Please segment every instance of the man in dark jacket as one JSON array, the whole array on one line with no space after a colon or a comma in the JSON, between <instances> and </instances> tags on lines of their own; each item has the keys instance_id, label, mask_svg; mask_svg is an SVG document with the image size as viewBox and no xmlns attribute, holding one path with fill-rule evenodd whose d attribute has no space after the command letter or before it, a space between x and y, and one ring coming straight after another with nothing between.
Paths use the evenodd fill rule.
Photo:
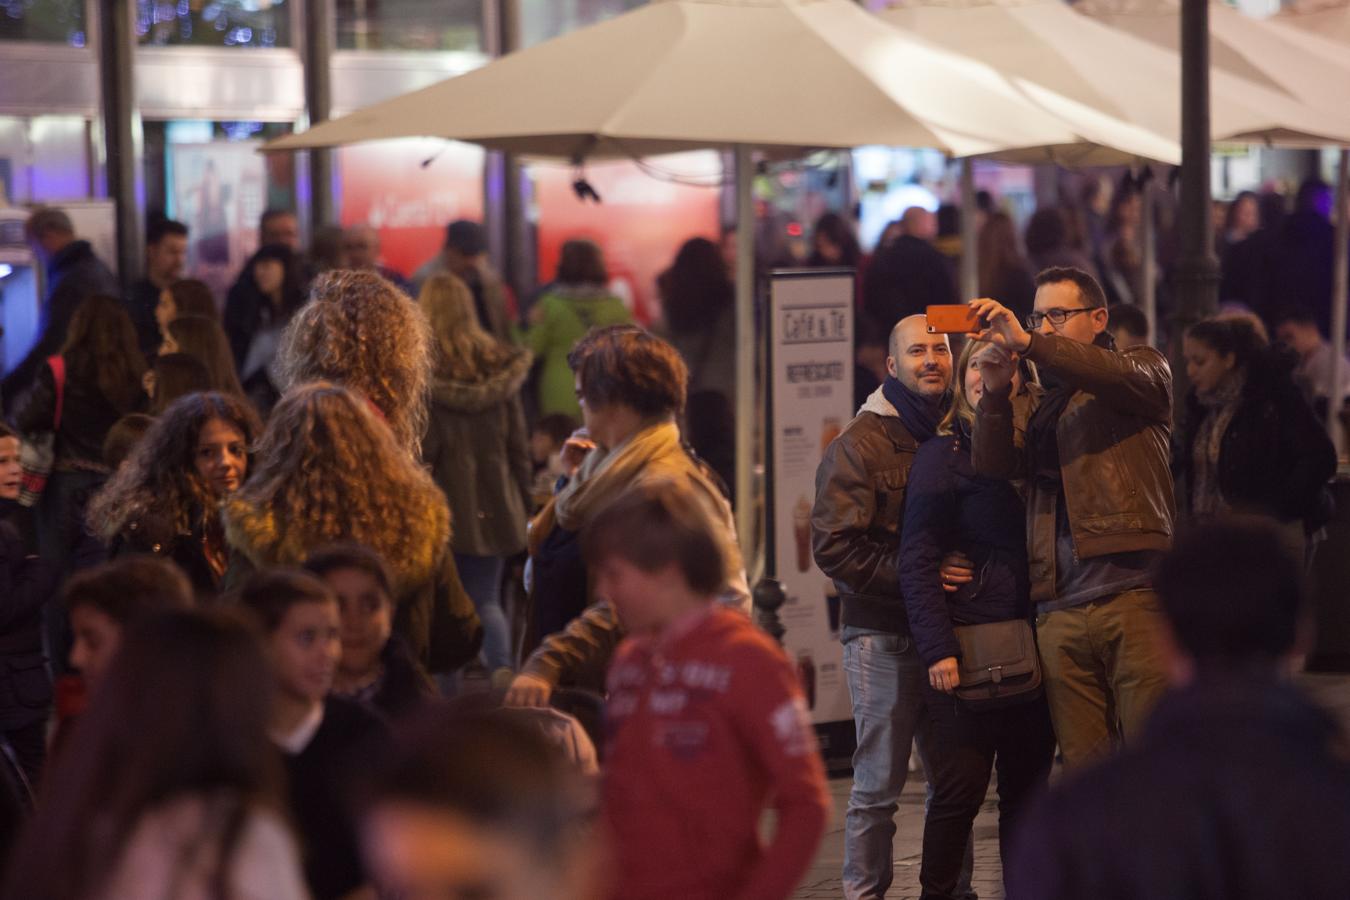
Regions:
<instances>
[{"instance_id":1,"label":"man in dark jacket","mask_svg":"<svg viewBox=\"0 0 1350 900\"><path fill-rule=\"evenodd\" d=\"M899 322L891 332L887 379L827 449L816 475L816 496L810 519L815 563L833 581L840 596L844 661L857 732L853 782L845 823L844 895L850 900L884 897L893 877L894 816L908 773L909 750L917 732L922 750L926 736L920 725L924 709L923 688L928 674L911 641L899 580L902 511L908 474L921 443L934 436L951 383L953 363L947 336L928 334L925 316L912 316Z\"/></svg>"},{"instance_id":2,"label":"man in dark jacket","mask_svg":"<svg viewBox=\"0 0 1350 900\"><path fill-rule=\"evenodd\" d=\"M1106 330L1109 319L1103 289L1090 274L1074 268L1053 268L1041 272L1028 334L1010 310L993 300L975 300L971 306L990 326L976 338L994 345L977 354L985 390L978 406L972 446L975 471L987 476L1026 480L1030 579L1048 700L1065 764L1076 766L1106 754L1121 738L1134 735L1165 686L1157 637L1162 619L1149 570L1170 544L1175 510L1170 462L1171 372L1163 355L1147 345L1117 352ZM1046 392L1039 398L1020 445L1010 395L1012 351L1037 364Z\"/></svg>"},{"instance_id":3,"label":"man in dark jacket","mask_svg":"<svg viewBox=\"0 0 1350 900\"><path fill-rule=\"evenodd\" d=\"M27 355L0 383L0 402L5 410L12 409L16 398L30 386L38 370L47 358L59 352L64 344L71 316L82 301L93 294L101 293L115 296L119 294L118 282L107 266L96 257L89 242L76 239L72 222L64 211L48 207L35 209L25 223L26 236L35 253L46 267L47 291L39 318L39 337Z\"/></svg>"},{"instance_id":4,"label":"man in dark jacket","mask_svg":"<svg viewBox=\"0 0 1350 900\"><path fill-rule=\"evenodd\" d=\"M903 233L875 256L867 271L863 287L863 304L865 312L878 322L891 323L913 315L923 315L927 306L957 303L957 294L947 258L932 244L937 235L937 220L934 214L920 207L912 207L904 212L901 222Z\"/></svg>"},{"instance_id":5,"label":"man in dark jacket","mask_svg":"<svg viewBox=\"0 0 1350 900\"><path fill-rule=\"evenodd\" d=\"M135 327L142 352L148 358L154 355L162 340L155 314L161 293L182 277L186 265L189 233L187 226L179 222L161 217L147 226L146 243L146 266L144 276L133 284L127 293L126 306Z\"/></svg>"},{"instance_id":6,"label":"man in dark jacket","mask_svg":"<svg viewBox=\"0 0 1350 900\"><path fill-rule=\"evenodd\" d=\"M1235 520L1183 536L1158 569L1156 584L1168 622L1169 690L1137 741L1118 757L1063 782L1024 819L1005 878L1008 900L1189 900L1202 897L1229 900L1329 900L1346 897L1350 875L1350 774L1343 737L1333 721L1283 678L1305 613L1300 564L1282 552L1279 533L1270 524Z\"/></svg>"}]
</instances>

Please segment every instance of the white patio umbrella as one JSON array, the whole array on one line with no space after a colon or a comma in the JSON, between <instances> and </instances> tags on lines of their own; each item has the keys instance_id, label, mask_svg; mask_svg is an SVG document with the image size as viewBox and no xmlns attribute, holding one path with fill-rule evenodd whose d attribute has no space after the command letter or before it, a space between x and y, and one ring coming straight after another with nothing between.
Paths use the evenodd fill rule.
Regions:
<instances>
[{"instance_id":1,"label":"white patio umbrella","mask_svg":"<svg viewBox=\"0 0 1350 900\"><path fill-rule=\"evenodd\" d=\"M1350 5L1343 3L1333 4L1296 3L1281 11L1272 21L1282 26L1289 26L1317 35L1326 40L1342 44L1350 44Z\"/></svg>"},{"instance_id":2,"label":"white patio umbrella","mask_svg":"<svg viewBox=\"0 0 1350 900\"><path fill-rule=\"evenodd\" d=\"M1282 91L1317 111L1317 115L1340 118L1346 109L1345 92L1350 83L1350 54L1346 45L1326 36L1337 32L1334 27L1318 33L1286 26L1298 18L1274 20L1250 18L1218 2L1209 3L1211 64L1214 70L1233 73ZM1326 133L1321 141L1310 135L1285 132L1265 136L1269 143L1291 146L1315 146L1337 145L1342 146L1338 196L1332 306L1332 338L1337 354L1327 396L1338 397L1346 327L1347 214L1345 198L1350 139L1339 133ZM1180 34L1179 6L1176 0L1137 0L1120 5L1108 0L1085 0L1076 8L1092 17L1175 52ZM1332 414L1327 423L1338 450L1342 448L1343 434ZM1335 18L1329 14L1319 21L1325 26Z\"/></svg>"},{"instance_id":3,"label":"white patio umbrella","mask_svg":"<svg viewBox=\"0 0 1350 900\"><path fill-rule=\"evenodd\" d=\"M1092 108L1179 140L1181 124L1180 60L1177 53L1073 11L1060 0L915 0L895 5L879 14L885 21L940 46L986 62L1008 77L1055 92ZM1211 74L1211 132L1215 139L1293 139L1300 142L1323 143L1329 140L1350 140L1350 111L1340 106L1326 114L1310 109L1264 79L1259 83L1219 69ZM1153 277L1147 276L1141 305L1151 325L1156 317ZM1151 262L1151 236L1145 235L1145 256ZM1343 65L1344 76L1350 79L1350 65Z\"/></svg>"},{"instance_id":4,"label":"white patio umbrella","mask_svg":"<svg viewBox=\"0 0 1350 900\"><path fill-rule=\"evenodd\" d=\"M848 0L658 0L629 13L501 58L478 70L365 109L268 144L266 150L294 150L405 136L440 136L522 154L576 159L634 156L698 148L735 150L738 212L743 223L751 221L751 150L789 151L874 144L933 147L955 156L983 156L1102 165L1145 158L1176 161L1180 154L1176 143L1049 91L1012 83L988 66L902 35ZM751 423L754 415L753 248L750 239L737 242L737 463L738 529L749 554L753 535Z\"/></svg>"}]
</instances>

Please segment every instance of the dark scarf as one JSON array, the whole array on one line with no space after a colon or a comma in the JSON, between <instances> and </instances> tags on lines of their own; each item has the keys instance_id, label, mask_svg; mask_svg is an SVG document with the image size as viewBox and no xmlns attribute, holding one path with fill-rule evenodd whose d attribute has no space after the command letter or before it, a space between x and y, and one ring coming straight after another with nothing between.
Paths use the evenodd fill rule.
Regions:
<instances>
[{"instance_id":1,"label":"dark scarf","mask_svg":"<svg viewBox=\"0 0 1350 900\"><path fill-rule=\"evenodd\" d=\"M1052 373L1042 370L1040 374L1040 382L1045 391L1039 404L1028 421L1026 442L1031 454L1033 472L1036 478L1057 482L1061 479L1057 429L1058 422L1077 388L1064 382ZM1115 341L1108 332L1103 331L1092 343L1097 346L1111 351L1115 351Z\"/></svg>"},{"instance_id":2,"label":"dark scarf","mask_svg":"<svg viewBox=\"0 0 1350 900\"><path fill-rule=\"evenodd\" d=\"M909 389L894 377L888 375L882 386L883 397L897 410L901 422L909 433L917 442L922 443L934 437L941 419L942 402L938 401L930 401Z\"/></svg>"}]
</instances>

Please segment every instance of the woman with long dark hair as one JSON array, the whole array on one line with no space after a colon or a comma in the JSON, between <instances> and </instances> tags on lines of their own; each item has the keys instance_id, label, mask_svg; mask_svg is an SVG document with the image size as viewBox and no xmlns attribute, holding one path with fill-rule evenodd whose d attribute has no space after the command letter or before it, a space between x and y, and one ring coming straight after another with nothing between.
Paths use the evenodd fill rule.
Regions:
<instances>
[{"instance_id":1,"label":"woman with long dark hair","mask_svg":"<svg viewBox=\"0 0 1350 900\"><path fill-rule=\"evenodd\" d=\"M276 401L281 389L278 377L271 371L284 327L305 301L306 280L303 261L292 249L284 245L275 244L261 247L246 264L239 278L228 294L223 315L223 326L228 338L240 381L261 412L266 413Z\"/></svg>"},{"instance_id":2,"label":"woman with long dark hair","mask_svg":"<svg viewBox=\"0 0 1350 900\"><path fill-rule=\"evenodd\" d=\"M863 262L863 253L853 229L845 218L837 213L829 212L822 215L817 221L813 230L812 239L813 249L806 265L813 267L837 267L860 268Z\"/></svg>"},{"instance_id":3,"label":"woman with long dark hair","mask_svg":"<svg viewBox=\"0 0 1350 900\"><path fill-rule=\"evenodd\" d=\"M212 389L211 373L200 359L186 353L170 353L157 356L144 378L145 389L150 401L149 412L152 416L160 416L176 399L191 393L206 392Z\"/></svg>"},{"instance_id":4,"label":"woman with long dark hair","mask_svg":"<svg viewBox=\"0 0 1350 900\"><path fill-rule=\"evenodd\" d=\"M173 611L131 628L110 670L56 762L35 815L11 859L2 896L8 900L87 900L98 897L267 900L302 900L307 897L294 842L279 812L278 761L267 732L273 689L271 668L254 631L223 615Z\"/></svg>"},{"instance_id":5,"label":"woman with long dark hair","mask_svg":"<svg viewBox=\"0 0 1350 900\"><path fill-rule=\"evenodd\" d=\"M39 371L28 399L15 418L16 429L27 435L55 431L54 466L37 507L38 541L41 555L59 566L64 564L78 534L79 511L86 494L104 480L108 473L102 461L102 446L109 429L122 416L134 410L142 399L142 377L146 367L134 325L119 299L96 294L83 301L72 316L63 350ZM63 384L59 392L54 366L64 368Z\"/></svg>"},{"instance_id":6,"label":"woman with long dark hair","mask_svg":"<svg viewBox=\"0 0 1350 900\"><path fill-rule=\"evenodd\" d=\"M109 545L113 557L128 553L150 553L173 560L185 570L199 595L215 595L229 561L220 515L220 504L241 485L249 470L252 444L261 430L256 414L242 398L216 393L197 393L178 399L163 412L107 485L91 502L88 517L91 530Z\"/></svg>"},{"instance_id":7,"label":"woman with long dark hair","mask_svg":"<svg viewBox=\"0 0 1350 900\"><path fill-rule=\"evenodd\" d=\"M509 625L501 604L501 582L507 559L525 549L526 526L530 501L531 468L527 434L519 394L534 358L530 352L499 341L480 326L469 286L452 274L433 275L423 286L419 301L430 322L434 344L434 373L429 427L421 452L450 506L453 526L451 542L459 575L484 625L484 662L490 670L513 667Z\"/></svg>"},{"instance_id":8,"label":"woman with long dark hair","mask_svg":"<svg viewBox=\"0 0 1350 900\"><path fill-rule=\"evenodd\" d=\"M200 280L192 279L180 279L162 290L154 312L156 322L162 339L169 322L178 317L192 315L205 316L220 321L220 312L209 286Z\"/></svg>"},{"instance_id":9,"label":"woman with long dark hair","mask_svg":"<svg viewBox=\"0 0 1350 900\"><path fill-rule=\"evenodd\" d=\"M161 354L186 354L195 358L206 366L210 380L209 390L240 397L246 396L232 360L228 339L218 321L213 318L199 315L183 315L175 318L167 324Z\"/></svg>"}]
</instances>

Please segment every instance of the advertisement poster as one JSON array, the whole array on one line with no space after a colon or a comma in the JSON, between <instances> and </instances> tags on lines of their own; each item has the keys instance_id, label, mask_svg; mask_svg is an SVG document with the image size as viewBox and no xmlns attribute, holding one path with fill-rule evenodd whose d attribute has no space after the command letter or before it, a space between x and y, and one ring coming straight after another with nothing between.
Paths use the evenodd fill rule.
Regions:
<instances>
[{"instance_id":1,"label":"advertisement poster","mask_svg":"<svg viewBox=\"0 0 1350 900\"><path fill-rule=\"evenodd\" d=\"M854 273L850 270L774 271L770 299L771 456L772 574L785 588L786 601L781 611L785 650L796 665L816 726L847 721L847 734L852 735L851 710L840 645L840 601L831 581L817 568L812 558L810 518L815 494L815 475L825 449L853 417L853 315ZM825 745L826 730L822 730L822 745L828 758L838 749Z\"/></svg>"},{"instance_id":2,"label":"advertisement poster","mask_svg":"<svg viewBox=\"0 0 1350 900\"><path fill-rule=\"evenodd\" d=\"M224 297L244 263L257 249L258 223L267 201L267 182L264 157L257 151L262 142L254 140L199 143L173 143L168 146L169 216L186 224L190 231L188 254L188 273L209 285L218 297Z\"/></svg>"}]
</instances>

